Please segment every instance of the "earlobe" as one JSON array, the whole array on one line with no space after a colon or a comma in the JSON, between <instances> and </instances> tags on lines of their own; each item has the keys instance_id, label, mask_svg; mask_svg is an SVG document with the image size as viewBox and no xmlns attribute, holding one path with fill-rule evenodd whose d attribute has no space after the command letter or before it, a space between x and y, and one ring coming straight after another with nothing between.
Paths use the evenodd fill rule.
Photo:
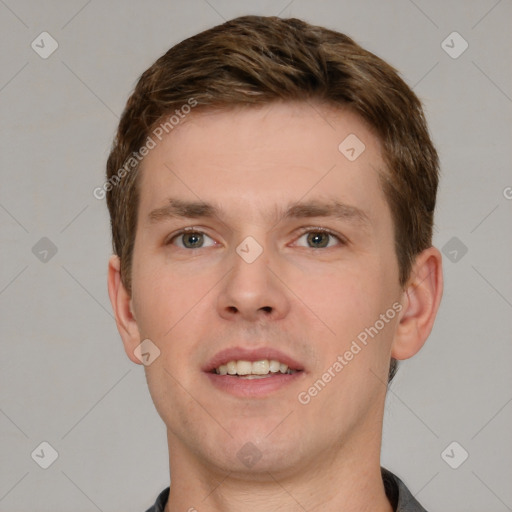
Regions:
<instances>
[{"instance_id":1,"label":"earlobe","mask_svg":"<svg viewBox=\"0 0 512 512\"><path fill-rule=\"evenodd\" d=\"M130 360L137 364L142 364L140 360L134 355L134 351L139 344L141 339L138 326L133 311L133 305L132 300L121 279L120 266L120 258L116 255L112 255L109 261L108 270L108 291L115 317L116 324L124 345L125 351Z\"/></svg>"},{"instance_id":2,"label":"earlobe","mask_svg":"<svg viewBox=\"0 0 512 512\"><path fill-rule=\"evenodd\" d=\"M443 290L442 257L439 251L434 247L430 247L417 255L415 263L412 269L409 281L403 293L404 294L402 302L404 306L396 331L395 338L393 342L391 356L399 360L410 358L420 350L431 332L441 299Z\"/></svg>"}]
</instances>

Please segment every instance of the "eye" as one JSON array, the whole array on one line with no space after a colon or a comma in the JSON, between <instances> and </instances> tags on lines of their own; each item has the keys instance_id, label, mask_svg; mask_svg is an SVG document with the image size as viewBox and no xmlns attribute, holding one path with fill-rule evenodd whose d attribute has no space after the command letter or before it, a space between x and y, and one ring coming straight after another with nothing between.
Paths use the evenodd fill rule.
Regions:
<instances>
[{"instance_id":1,"label":"eye","mask_svg":"<svg viewBox=\"0 0 512 512\"><path fill-rule=\"evenodd\" d=\"M165 245L176 245L183 249L196 249L215 245L215 241L203 232L193 228L188 228L180 231L174 235L167 241L166 241ZM212 243L205 245L205 239L209 239Z\"/></svg>"},{"instance_id":2,"label":"eye","mask_svg":"<svg viewBox=\"0 0 512 512\"><path fill-rule=\"evenodd\" d=\"M305 238L309 248L318 249L325 248L329 248L336 245L336 241L341 245L346 245L346 241L339 236L332 232L323 228L305 228L302 235L297 239L300 240Z\"/></svg>"}]
</instances>

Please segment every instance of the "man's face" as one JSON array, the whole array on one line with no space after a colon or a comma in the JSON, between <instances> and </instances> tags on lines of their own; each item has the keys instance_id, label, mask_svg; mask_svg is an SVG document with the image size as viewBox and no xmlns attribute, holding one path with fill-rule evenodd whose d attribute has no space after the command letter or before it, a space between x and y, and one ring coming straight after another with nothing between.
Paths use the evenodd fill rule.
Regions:
<instances>
[{"instance_id":1,"label":"man's face","mask_svg":"<svg viewBox=\"0 0 512 512\"><path fill-rule=\"evenodd\" d=\"M141 169L140 198L132 271L132 305L141 339L149 339L160 349L160 356L146 368L147 382L156 407L167 426L171 458L186 458L225 471L290 473L300 463L311 467L346 450L357 451L380 442L381 424L391 346L399 317L389 312L401 297L391 215L377 177L384 168L379 142L356 114L303 103L289 103L211 113L193 113L148 154ZM263 379L217 374L211 366L234 368L232 361L263 360L289 362L295 374L271 373ZM212 217L204 208L186 209L177 202L207 203L218 209ZM312 207L336 204L338 209L325 217ZM266 363L259 363L248 371L266 370ZM307 203L311 208L297 208L284 215L294 205ZM179 208L164 210L172 199ZM243 373L247 363L235 367Z\"/></svg>"}]
</instances>

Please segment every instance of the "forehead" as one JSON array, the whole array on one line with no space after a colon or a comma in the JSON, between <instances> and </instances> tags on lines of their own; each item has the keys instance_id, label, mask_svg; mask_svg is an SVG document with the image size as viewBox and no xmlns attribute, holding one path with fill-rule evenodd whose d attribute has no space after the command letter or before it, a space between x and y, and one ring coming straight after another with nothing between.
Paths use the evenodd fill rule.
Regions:
<instances>
[{"instance_id":1,"label":"forehead","mask_svg":"<svg viewBox=\"0 0 512 512\"><path fill-rule=\"evenodd\" d=\"M384 169L379 141L359 116L345 109L339 109L319 104L301 102L297 103L276 103L258 107L231 108L227 110L192 113L161 138L141 163L139 217L148 215L157 207L165 207L169 196L218 205L225 209L232 208L237 218L242 214L245 218L268 215L282 209L282 205L305 199L315 201L328 196L331 201L348 202L377 220L382 213L378 210L386 207L378 176Z\"/></svg>"}]
</instances>

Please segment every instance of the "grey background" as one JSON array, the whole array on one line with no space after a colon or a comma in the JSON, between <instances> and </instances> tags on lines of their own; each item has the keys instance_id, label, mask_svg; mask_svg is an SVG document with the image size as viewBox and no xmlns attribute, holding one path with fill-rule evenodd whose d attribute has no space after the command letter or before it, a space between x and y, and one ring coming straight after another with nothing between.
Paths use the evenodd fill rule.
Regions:
<instances>
[{"instance_id":1,"label":"grey background","mask_svg":"<svg viewBox=\"0 0 512 512\"><path fill-rule=\"evenodd\" d=\"M510 0L450 1L398 0L388 1L240 1L216 0L166 1L30 1L0 0L1 77L0 81L1 165L0 209L1 239L0 294L1 328L0 411L0 511L143 511L169 483L168 459L164 425L155 410L148 392L143 369L127 359L113 320L106 287L107 260L111 250L106 202L93 198L92 190L103 183L105 163L120 113L139 75L161 54L183 38L235 16L251 13L293 16L340 30L394 65L423 100L433 136L442 158L442 173L434 243L444 250L445 293L435 327L427 344L415 358L403 363L388 395L381 463L402 477L427 510L500 512L512 509L512 385L511 361L512 289L511 195L512 50L511 38L512 4ZM60 454L48 469L42 469L30 455L45 440ZM458 469L452 469L440 455L455 440L470 456ZM48 59L41 58L30 46L46 30L60 45ZM440 44L455 30L470 44L463 54L453 59ZM461 460L461 447L449 452L452 464ZM50 239L58 252L41 253L48 244L42 237ZM444 43L460 50L460 39Z\"/></svg>"}]
</instances>

